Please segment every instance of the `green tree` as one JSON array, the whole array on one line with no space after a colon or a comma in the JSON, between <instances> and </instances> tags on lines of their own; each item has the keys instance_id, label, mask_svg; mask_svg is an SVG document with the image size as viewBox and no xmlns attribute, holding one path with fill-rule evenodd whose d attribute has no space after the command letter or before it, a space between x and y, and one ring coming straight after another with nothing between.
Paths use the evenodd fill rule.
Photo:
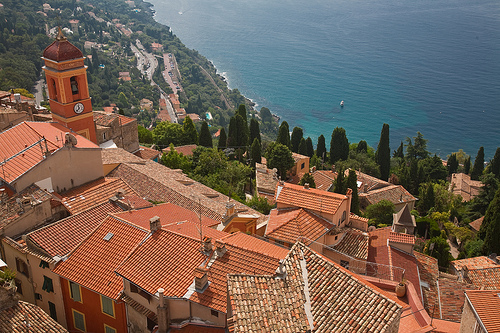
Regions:
<instances>
[{"instance_id":1,"label":"green tree","mask_svg":"<svg viewBox=\"0 0 500 333\"><path fill-rule=\"evenodd\" d=\"M471 174L471 179L474 180L479 180L479 178L482 174L484 170L484 147L481 146L478 151Z\"/></svg>"},{"instance_id":2,"label":"green tree","mask_svg":"<svg viewBox=\"0 0 500 333\"><path fill-rule=\"evenodd\" d=\"M218 149L222 150L226 149L227 145L227 138L226 133L224 128L222 127L220 130L218 146Z\"/></svg>"},{"instance_id":3,"label":"green tree","mask_svg":"<svg viewBox=\"0 0 500 333\"><path fill-rule=\"evenodd\" d=\"M240 104L238 108L237 113L238 114L241 116L245 123L245 125L248 129L247 118L247 112L245 104Z\"/></svg>"},{"instance_id":4,"label":"green tree","mask_svg":"<svg viewBox=\"0 0 500 333\"><path fill-rule=\"evenodd\" d=\"M315 183L314 178L311 174L307 173L305 173L302 177L299 182L299 185L305 185L306 183L310 185L308 186L311 188L316 188L316 184Z\"/></svg>"},{"instance_id":5,"label":"green tree","mask_svg":"<svg viewBox=\"0 0 500 333\"><path fill-rule=\"evenodd\" d=\"M326 147L325 138L322 133L318 138L316 154L323 162L325 161L327 157L326 154Z\"/></svg>"},{"instance_id":6,"label":"green tree","mask_svg":"<svg viewBox=\"0 0 500 333\"><path fill-rule=\"evenodd\" d=\"M228 196L231 197L234 192L241 198L245 198L244 188L246 183L250 180L249 175L250 177L252 171L250 167L236 161L230 161L225 169L221 170L220 177L221 175L221 179L227 183L229 190Z\"/></svg>"},{"instance_id":7,"label":"green tree","mask_svg":"<svg viewBox=\"0 0 500 333\"><path fill-rule=\"evenodd\" d=\"M434 184L430 182L428 183L424 183L420 185L420 196L418 204L418 208L421 215L426 215L426 214L431 208L435 206L435 201Z\"/></svg>"},{"instance_id":8,"label":"green tree","mask_svg":"<svg viewBox=\"0 0 500 333\"><path fill-rule=\"evenodd\" d=\"M246 205L260 212L265 215L268 215L273 207L265 197L261 197L257 195L256 195L251 198L251 199L246 201Z\"/></svg>"},{"instance_id":9,"label":"green tree","mask_svg":"<svg viewBox=\"0 0 500 333\"><path fill-rule=\"evenodd\" d=\"M154 143L161 147L167 147L172 143L176 146L186 144L186 137L184 133L183 128L180 124L174 123L165 122L161 122L153 129L153 139Z\"/></svg>"},{"instance_id":10,"label":"green tree","mask_svg":"<svg viewBox=\"0 0 500 333\"><path fill-rule=\"evenodd\" d=\"M307 149L306 140L302 137L300 141L298 149L298 153L302 155L307 156Z\"/></svg>"},{"instance_id":11,"label":"green tree","mask_svg":"<svg viewBox=\"0 0 500 333\"><path fill-rule=\"evenodd\" d=\"M272 115L269 109L265 107L262 107L260 111L260 117L261 115L262 122L266 123L267 122L272 122L273 118L272 119Z\"/></svg>"},{"instance_id":12,"label":"green tree","mask_svg":"<svg viewBox=\"0 0 500 333\"><path fill-rule=\"evenodd\" d=\"M298 153L299 147L300 142L303 137L303 132L302 128L298 127L294 127L294 128L291 135L291 148L292 152Z\"/></svg>"},{"instance_id":13,"label":"green tree","mask_svg":"<svg viewBox=\"0 0 500 333\"><path fill-rule=\"evenodd\" d=\"M280 143L275 143L272 148L268 155L267 164L268 168L273 169L271 168L276 168L281 179L286 180L287 178L287 171L293 167L295 163L293 158L292 153L288 147Z\"/></svg>"},{"instance_id":14,"label":"green tree","mask_svg":"<svg viewBox=\"0 0 500 333\"><path fill-rule=\"evenodd\" d=\"M370 224L375 225L383 224L384 225L391 225L393 220L393 213L395 212L395 208L394 204L390 201L384 199L375 204L370 205L366 208L365 215L370 221Z\"/></svg>"},{"instance_id":15,"label":"green tree","mask_svg":"<svg viewBox=\"0 0 500 333\"><path fill-rule=\"evenodd\" d=\"M198 144L198 133L194 124L190 117L186 116L183 122L183 128L184 134L186 138L185 142L188 144Z\"/></svg>"},{"instance_id":16,"label":"green tree","mask_svg":"<svg viewBox=\"0 0 500 333\"><path fill-rule=\"evenodd\" d=\"M406 152L406 157L409 159L423 159L428 157L429 153L427 150L427 142L429 141L423 138L423 134L419 132L417 132L417 136L413 138L413 144L411 138L407 137L406 139L407 143Z\"/></svg>"},{"instance_id":17,"label":"green tree","mask_svg":"<svg viewBox=\"0 0 500 333\"><path fill-rule=\"evenodd\" d=\"M227 168L228 160L223 152L214 148L198 147L193 150L193 160L192 164L193 172L195 176L204 177L210 175L220 174L223 170Z\"/></svg>"},{"instance_id":18,"label":"green tree","mask_svg":"<svg viewBox=\"0 0 500 333\"><path fill-rule=\"evenodd\" d=\"M496 150L495 154L489 165L488 171L492 173L498 178L500 178L500 148L499 146Z\"/></svg>"},{"instance_id":19,"label":"green tree","mask_svg":"<svg viewBox=\"0 0 500 333\"><path fill-rule=\"evenodd\" d=\"M349 172L348 177L346 180L346 188L350 188L352 190L352 194L350 211L356 214L359 214L359 200L358 195L357 178L356 171L352 169L349 169Z\"/></svg>"},{"instance_id":20,"label":"green tree","mask_svg":"<svg viewBox=\"0 0 500 333\"><path fill-rule=\"evenodd\" d=\"M307 154L305 154L311 158L312 158L314 154L314 149L313 145L312 140L309 136L306 140L306 148Z\"/></svg>"},{"instance_id":21,"label":"green tree","mask_svg":"<svg viewBox=\"0 0 500 333\"><path fill-rule=\"evenodd\" d=\"M283 121L280 126L279 129L278 136L276 140L276 143L279 143L284 145L289 148L291 148L290 135L289 127L287 122L285 121Z\"/></svg>"},{"instance_id":22,"label":"green tree","mask_svg":"<svg viewBox=\"0 0 500 333\"><path fill-rule=\"evenodd\" d=\"M447 271L449 265L450 257L450 247L447 242L446 237L438 236L430 239L426 244L424 249L424 253L438 259L438 265L442 270Z\"/></svg>"},{"instance_id":23,"label":"green tree","mask_svg":"<svg viewBox=\"0 0 500 333\"><path fill-rule=\"evenodd\" d=\"M344 169L339 168L338 171L337 176L334 182L333 192L336 193L342 194L346 194L346 191L344 177Z\"/></svg>"},{"instance_id":24,"label":"green tree","mask_svg":"<svg viewBox=\"0 0 500 333\"><path fill-rule=\"evenodd\" d=\"M400 145L397 150L394 151L393 156L395 158L404 158L404 145L402 141L401 141Z\"/></svg>"},{"instance_id":25,"label":"green tree","mask_svg":"<svg viewBox=\"0 0 500 333\"><path fill-rule=\"evenodd\" d=\"M484 215L489 205L494 198L496 193L499 188L499 182L492 173L484 175L481 179L483 186L479 190L478 194L469 204L469 209L480 214L480 215ZM484 238L484 233L480 230L478 234L480 238Z\"/></svg>"},{"instance_id":26,"label":"green tree","mask_svg":"<svg viewBox=\"0 0 500 333\"><path fill-rule=\"evenodd\" d=\"M480 228L480 234L484 234L484 242L482 250L484 254L496 253L500 253L500 189L498 189L496 193L494 198L489 205L487 210L482 224Z\"/></svg>"},{"instance_id":27,"label":"green tree","mask_svg":"<svg viewBox=\"0 0 500 333\"><path fill-rule=\"evenodd\" d=\"M257 138L261 143L261 137L260 132L259 125L258 121L254 118L253 117L250 121L250 138L249 142L251 142L253 143L255 138Z\"/></svg>"},{"instance_id":28,"label":"green tree","mask_svg":"<svg viewBox=\"0 0 500 333\"><path fill-rule=\"evenodd\" d=\"M345 130L346 129L342 128L336 127L332 133L331 139L330 150L330 163L334 164L335 163L340 160L347 160L349 153L349 145Z\"/></svg>"},{"instance_id":29,"label":"green tree","mask_svg":"<svg viewBox=\"0 0 500 333\"><path fill-rule=\"evenodd\" d=\"M449 175L450 175L457 172L459 164L456 153L452 153L449 157L447 162L448 174Z\"/></svg>"},{"instance_id":30,"label":"green tree","mask_svg":"<svg viewBox=\"0 0 500 333\"><path fill-rule=\"evenodd\" d=\"M238 141L237 137L238 135L237 131L236 117L234 116L230 118L230 120L227 138L227 147L230 148L237 147L238 145Z\"/></svg>"},{"instance_id":31,"label":"green tree","mask_svg":"<svg viewBox=\"0 0 500 333\"><path fill-rule=\"evenodd\" d=\"M181 153L180 155L175 149L173 144L171 142L170 147L170 151L167 153L163 153L161 159L161 163L169 168L174 169L182 169L186 173L190 172L191 167L191 163L188 158Z\"/></svg>"},{"instance_id":32,"label":"green tree","mask_svg":"<svg viewBox=\"0 0 500 333\"><path fill-rule=\"evenodd\" d=\"M428 181L432 181L445 180L448 174L448 172L446 168L443 164L441 159L436 155L432 156L434 157L429 157L419 161L418 164L419 168L422 168L423 176L424 174L424 179L420 179L421 182L423 180Z\"/></svg>"},{"instance_id":33,"label":"green tree","mask_svg":"<svg viewBox=\"0 0 500 333\"><path fill-rule=\"evenodd\" d=\"M204 121L201 126L199 139L199 143L200 145L205 147L212 148L213 144L212 139L212 137L209 130L208 124Z\"/></svg>"},{"instance_id":34,"label":"green tree","mask_svg":"<svg viewBox=\"0 0 500 333\"><path fill-rule=\"evenodd\" d=\"M465 174L469 174L470 173L471 163L471 157L469 156L467 156L466 160L465 158L464 167L464 172Z\"/></svg>"},{"instance_id":35,"label":"green tree","mask_svg":"<svg viewBox=\"0 0 500 333\"><path fill-rule=\"evenodd\" d=\"M252 165L255 166L255 163L261 163L262 156L261 153L261 145L259 140L257 139L259 138L254 138L254 140L251 147L251 151Z\"/></svg>"},{"instance_id":36,"label":"green tree","mask_svg":"<svg viewBox=\"0 0 500 333\"><path fill-rule=\"evenodd\" d=\"M139 142L141 143L152 144L153 142L153 133L142 126L140 125L138 125L138 134Z\"/></svg>"},{"instance_id":37,"label":"green tree","mask_svg":"<svg viewBox=\"0 0 500 333\"><path fill-rule=\"evenodd\" d=\"M389 125L384 122L382 129L381 134L376 153L375 158L376 161L379 166L380 170L381 178L382 180L387 181L389 177L390 167L390 161L391 155L389 141Z\"/></svg>"},{"instance_id":38,"label":"green tree","mask_svg":"<svg viewBox=\"0 0 500 333\"><path fill-rule=\"evenodd\" d=\"M368 149L368 146L366 141L365 140L361 140L358 144L356 150L358 153L362 152L367 153Z\"/></svg>"}]
</instances>

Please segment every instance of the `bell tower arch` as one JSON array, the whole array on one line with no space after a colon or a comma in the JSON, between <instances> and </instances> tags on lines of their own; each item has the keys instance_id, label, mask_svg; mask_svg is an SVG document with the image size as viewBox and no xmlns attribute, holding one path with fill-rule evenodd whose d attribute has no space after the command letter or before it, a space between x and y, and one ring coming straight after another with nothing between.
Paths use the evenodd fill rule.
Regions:
<instances>
[{"instance_id":1,"label":"bell tower arch","mask_svg":"<svg viewBox=\"0 0 500 333\"><path fill-rule=\"evenodd\" d=\"M43 67L45 73L49 94L49 102L52 114L54 120L71 129L75 132L98 144L92 110L91 99L89 95L87 76L83 53L76 47L68 41L59 27L59 31L55 41L44 50L42 58L45 64Z\"/></svg>"}]
</instances>

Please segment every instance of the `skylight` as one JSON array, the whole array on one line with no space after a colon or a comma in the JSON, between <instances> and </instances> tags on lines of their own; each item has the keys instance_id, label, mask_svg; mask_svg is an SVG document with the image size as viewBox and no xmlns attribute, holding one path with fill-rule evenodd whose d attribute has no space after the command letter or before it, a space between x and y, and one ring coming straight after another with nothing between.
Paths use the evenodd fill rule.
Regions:
<instances>
[{"instance_id":1,"label":"skylight","mask_svg":"<svg viewBox=\"0 0 500 333\"><path fill-rule=\"evenodd\" d=\"M104 237L103 239L106 241L109 241L112 237L114 234L110 232L108 232Z\"/></svg>"}]
</instances>

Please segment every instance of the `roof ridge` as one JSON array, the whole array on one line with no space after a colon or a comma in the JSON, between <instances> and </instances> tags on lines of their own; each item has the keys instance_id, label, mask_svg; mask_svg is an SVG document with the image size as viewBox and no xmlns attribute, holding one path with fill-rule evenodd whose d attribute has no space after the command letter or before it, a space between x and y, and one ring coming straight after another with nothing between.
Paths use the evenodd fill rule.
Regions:
<instances>
[{"instance_id":1,"label":"roof ridge","mask_svg":"<svg viewBox=\"0 0 500 333\"><path fill-rule=\"evenodd\" d=\"M42 138L43 138L47 141L56 146L59 147L57 144L46 138L37 131L34 127L30 126L30 122L26 121L25 120L26 125L36 133ZM40 123L49 124L56 123L54 122L43 122L39 121L34 123ZM76 134L78 134L74 132L71 130L69 128L67 132L71 133L72 132Z\"/></svg>"},{"instance_id":2,"label":"roof ridge","mask_svg":"<svg viewBox=\"0 0 500 333\"><path fill-rule=\"evenodd\" d=\"M252 248L247 247L245 246L230 244L224 241L225 239L238 234L247 235L247 234L240 231L238 231L234 233L217 240L222 242L227 246L231 246L231 247L240 249L254 253L264 256L268 258L276 259L276 257L266 253L261 252ZM257 238L250 235L247 237L251 237L257 240L260 240L264 242L266 242L262 240Z\"/></svg>"}]
</instances>

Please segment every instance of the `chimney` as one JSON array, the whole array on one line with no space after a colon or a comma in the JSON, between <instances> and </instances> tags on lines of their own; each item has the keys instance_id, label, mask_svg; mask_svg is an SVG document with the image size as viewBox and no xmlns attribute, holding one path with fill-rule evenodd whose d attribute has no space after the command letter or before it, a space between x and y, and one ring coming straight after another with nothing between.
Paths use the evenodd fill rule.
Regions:
<instances>
[{"instance_id":1,"label":"chimney","mask_svg":"<svg viewBox=\"0 0 500 333\"><path fill-rule=\"evenodd\" d=\"M309 187L309 183L305 183L304 185L304 189L307 189L308 191Z\"/></svg>"},{"instance_id":2,"label":"chimney","mask_svg":"<svg viewBox=\"0 0 500 333\"><path fill-rule=\"evenodd\" d=\"M226 217L231 217L235 212L235 204L228 201L226 204Z\"/></svg>"},{"instance_id":3,"label":"chimney","mask_svg":"<svg viewBox=\"0 0 500 333\"><path fill-rule=\"evenodd\" d=\"M364 193L368 193L368 184L364 184L363 187L363 191Z\"/></svg>"},{"instance_id":4,"label":"chimney","mask_svg":"<svg viewBox=\"0 0 500 333\"><path fill-rule=\"evenodd\" d=\"M154 217L150 219L150 229L151 233L153 233L158 230L161 229L161 225L160 218L158 216L154 216Z\"/></svg>"},{"instance_id":5,"label":"chimney","mask_svg":"<svg viewBox=\"0 0 500 333\"><path fill-rule=\"evenodd\" d=\"M276 270L276 277L280 279L285 279L287 275L286 268L284 264L284 260L282 258L279 262L279 265L277 269Z\"/></svg>"},{"instance_id":6,"label":"chimney","mask_svg":"<svg viewBox=\"0 0 500 333\"><path fill-rule=\"evenodd\" d=\"M166 304L165 305L164 295L164 291L163 287L158 289L159 299L159 305L157 308L158 329L157 333L167 333L169 327L168 308Z\"/></svg>"},{"instance_id":7,"label":"chimney","mask_svg":"<svg viewBox=\"0 0 500 333\"><path fill-rule=\"evenodd\" d=\"M497 253L491 253L489 256L489 258L495 262L497 264L499 264L499 261L497 257Z\"/></svg>"},{"instance_id":8,"label":"chimney","mask_svg":"<svg viewBox=\"0 0 500 333\"><path fill-rule=\"evenodd\" d=\"M205 236L203 240L203 251L206 253L210 253L212 251L212 247L211 238L206 236Z\"/></svg>"},{"instance_id":9,"label":"chimney","mask_svg":"<svg viewBox=\"0 0 500 333\"><path fill-rule=\"evenodd\" d=\"M195 282L195 287L196 291L201 293L205 290L209 283L208 278L208 269L203 267L197 267L194 272Z\"/></svg>"},{"instance_id":10,"label":"chimney","mask_svg":"<svg viewBox=\"0 0 500 333\"><path fill-rule=\"evenodd\" d=\"M217 241L215 243L217 257L221 257L225 254L227 250L224 243Z\"/></svg>"},{"instance_id":11,"label":"chimney","mask_svg":"<svg viewBox=\"0 0 500 333\"><path fill-rule=\"evenodd\" d=\"M116 197L119 199L123 199L125 195L125 191L122 189L118 189L116 192Z\"/></svg>"}]
</instances>

